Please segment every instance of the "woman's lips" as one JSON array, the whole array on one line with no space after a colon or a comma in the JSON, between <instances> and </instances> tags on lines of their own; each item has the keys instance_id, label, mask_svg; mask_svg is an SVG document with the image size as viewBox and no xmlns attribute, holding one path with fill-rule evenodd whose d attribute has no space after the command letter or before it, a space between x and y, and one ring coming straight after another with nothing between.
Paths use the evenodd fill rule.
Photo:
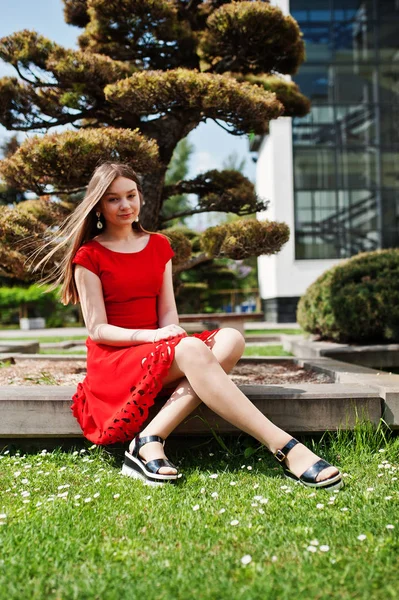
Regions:
<instances>
[{"instance_id":1,"label":"woman's lips","mask_svg":"<svg viewBox=\"0 0 399 600\"><path fill-rule=\"evenodd\" d=\"M133 214L134 213L130 213L128 214L120 215L121 218L127 218L132 216Z\"/></svg>"}]
</instances>

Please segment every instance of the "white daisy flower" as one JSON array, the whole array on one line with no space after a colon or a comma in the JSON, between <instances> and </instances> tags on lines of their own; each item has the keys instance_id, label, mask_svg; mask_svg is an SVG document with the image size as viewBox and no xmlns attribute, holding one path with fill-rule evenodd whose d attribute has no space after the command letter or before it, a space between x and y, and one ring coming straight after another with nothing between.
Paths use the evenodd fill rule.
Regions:
<instances>
[{"instance_id":1,"label":"white daisy flower","mask_svg":"<svg viewBox=\"0 0 399 600\"><path fill-rule=\"evenodd\" d=\"M324 508L324 504L320 503L319 502L316 506L317 509L322 509Z\"/></svg>"},{"instance_id":2,"label":"white daisy flower","mask_svg":"<svg viewBox=\"0 0 399 600\"><path fill-rule=\"evenodd\" d=\"M273 555L271 558L271 560L274 564L275 561L276 563L278 559L277 556Z\"/></svg>"},{"instance_id":3,"label":"white daisy flower","mask_svg":"<svg viewBox=\"0 0 399 600\"><path fill-rule=\"evenodd\" d=\"M323 552L328 552L330 549L331 548L327 545L321 545L320 547L320 551Z\"/></svg>"},{"instance_id":4,"label":"white daisy flower","mask_svg":"<svg viewBox=\"0 0 399 600\"><path fill-rule=\"evenodd\" d=\"M251 555L245 555L241 558L241 562L244 566L245 565L249 564L252 560L252 559Z\"/></svg>"},{"instance_id":5,"label":"white daisy flower","mask_svg":"<svg viewBox=\"0 0 399 600\"><path fill-rule=\"evenodd\" d=\"M226 509L225 508L221 508L219 511L219 514L223 514L224 513Z\"/></svg>"},{"instance_id":6,"label":"white daisy flower","mask_svg":"<svg viewBox=\"0 0 399 600\"><path fill-rule=\"evenodd\" d=\"M357 536L357 538L359 541L363 541L365 540L367 536L363 534L359 534L361 535Z\"/></svg>"},{"instance_id":7,"label":"white daisy flower","mask_svg":"<svg viewBox=\"0 0 399 600\"><path fill-rule=\"evenodd\" d=\"M211 495L211 497L216 498L218 498L218 494L217 492L213 492Z\"/></svg>"},{"instance_id":8,"label":"white daisy flower","mask_svg":"<svg viewBox=\"0 0 399 600\"><path fill-rule=\"evenodd\" d=\"M193 512L194 511L195 511L199 510L200 506L198 504L192 507Z\"/></svg>"},{"instance_id":9,"label":"white daisy flower","mask_svg":"<svg viewBox=\"0 0 399 600\"><path fill-rule=\"evenodd\" d=\"M308 552L312 552L313 553L317 552L317 548L314 546L311 545L306 548L306 549Z\"/></svg>"},{"instance_id":10,"label":"white daisy flower","mask_svg":"<svg viewBox=\"0 0 399 600\"><path fill-rule=\"evenodd\" d=\"M213 479L214 479L218 478L218 474L214 473L215 474L211 474L209 477Z\"/></svg>"},{"instance_id":11,"label":"white daisy flower","mask_svg":"<svg viewBox=\"0 0 399 600\"><path fill-rule=\"evenodd\" d=\"M385 526L387 527L386 528L390 530L394 529L394 525L390 524L389 524Z\"/></svg>"},{"instance_id":12,"label":"white daisy flower","mask_svg":"<svg viewBox=\"0 0 399 600\"><path fill-rule=\"evenodd\" d=\"M231 521L230 524L231 526L235 526L239 524L239 521L236 519L235 519Z\"/></svg>"},{"instance_id":13,"label":"white daisy flower","mask_svg":"<svg viewBox=\"0 0 399 600\"><path fill-rule=\"evenodd\" d=\"M114 494L113 497L114 499L118 499L120 496L120 494Z\"/></svg>"}]
</instances>

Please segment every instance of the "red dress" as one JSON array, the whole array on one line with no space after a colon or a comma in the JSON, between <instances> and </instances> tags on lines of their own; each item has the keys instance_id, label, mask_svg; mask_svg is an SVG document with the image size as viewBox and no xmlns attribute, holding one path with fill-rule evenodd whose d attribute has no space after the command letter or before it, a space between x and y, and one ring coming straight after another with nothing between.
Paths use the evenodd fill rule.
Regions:
<instances>
[{"instance_id":1,"label":"red dress","mask_svg":"<svg viewBox=\"0 0 399 600\"><path fill-rule=\"evenodd\" d=\"M93 342L90 337L86 340L87 352L87 374L83 382L78 384L71 408L82 429L84 436L94 443L104 445L131 440L141 429L148 416L148 412L163 386L163 381L174 359L174 349L183 336L177 336L154 343L145 343L133 346L114 346ZM165 265L175 255L167 239L163 234L151 233L146 247L140 251L132 253L122 253L109 250L93 239L81 246L73 259L73 263L81 265L99 276L101 280L108 324L131 329L158 329L157 298L161 289ZM193 334L204 342L218 330Z\"/></svg>"}]
</instances>

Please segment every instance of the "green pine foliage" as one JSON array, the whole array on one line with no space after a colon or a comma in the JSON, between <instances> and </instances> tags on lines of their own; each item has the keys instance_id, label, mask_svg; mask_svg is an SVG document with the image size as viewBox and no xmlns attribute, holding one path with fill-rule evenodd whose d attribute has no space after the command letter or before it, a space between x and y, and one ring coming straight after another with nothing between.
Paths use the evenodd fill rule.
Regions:
<instances>
[{"instance_id":1,"label":"green pine foliage","mask_svg":"<svg viewBox=\"0 0 399 600\"><path fill-rule=\"evenodd\" d=\"M141 175L146 202L140 217L144 227L152 231L172 227L190 215L213 211L242 217L266 210L268 199L258 197L252 183L234 168L213 169L189 180L185 170L172 163L188 155L190 148L179 145L199 124L211 119L234 135L261 135L268 132L270 120L283 115L302 116L309 111L309 103L294 84L280 75L294 74L304 59L304 43L297 22L278 8L262 1L198 0L193 1L151 0L64 0L65 20L81 29L78 50L67 49L34 31L18 31L0 39L0 59L16 68L16 77L0 77L0 123L10 131L36 132L0 162L0 175L5 185L19 193L34 192L39 196L58 195L65 202L76 199L85 187L95 167L105 159L129 163ZM223 246L221 257L239 259L277 252L288 235L285 225L261 222L255 244L253 231L246 239L247 224L236 221ZM0 277L29 278L25 259L28 254L20 240L27 232L19 226L21 218L19 205L0 224L8 237L18 238L17 249L0 242ZM176 253L175 267L180 272L217 257L216 245L206 242L198 254ZM49 235L66 216L56 214L45 235ZM30 251L40 248L40 237L33 236Z\"/></svg>"}]
</instances>

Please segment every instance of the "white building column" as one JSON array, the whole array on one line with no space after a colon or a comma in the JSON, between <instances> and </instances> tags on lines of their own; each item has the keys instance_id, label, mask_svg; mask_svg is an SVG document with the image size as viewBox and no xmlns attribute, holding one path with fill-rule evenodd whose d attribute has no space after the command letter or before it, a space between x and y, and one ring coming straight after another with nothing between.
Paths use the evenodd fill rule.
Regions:
<instances>
[{"instance_id":1,"label":"white building column","mask_svg":"<svg viewBox=\"0 0 399 600\"><path fill-rule=\"evenodd\" d=\"M279 322L292 322L295 318L295 308L298 300L310 284L314 282L321 273L338 263L340 259L295 260L294 182L293 177L292 133L292 120L288 117L282 117L270 123L270 134L264 137L258 152L256 183L256 190L259 196L271 200L267 211L256 214L259 220L270 220L287 223L290 229L290 238L278 255L268 256L263 255L258 258L258 270L259 286L263 309L267 320Z\"/></svg>"}]
</instances>

